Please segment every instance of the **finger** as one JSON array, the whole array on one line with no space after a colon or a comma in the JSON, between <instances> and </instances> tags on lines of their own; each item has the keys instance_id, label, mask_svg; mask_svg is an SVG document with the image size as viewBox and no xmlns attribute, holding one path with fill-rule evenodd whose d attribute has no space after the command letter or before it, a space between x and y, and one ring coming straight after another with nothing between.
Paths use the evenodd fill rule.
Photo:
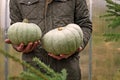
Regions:
<instances>
[{"instance_id":1,"label":"finger","mask_svg":"<svg viewBox=\"0 0 120 80\"><path fill-rule=\"evenodd\" d=\"M5 39L5 43L10 44L11 44L11 43L10 39Z\"/></svg>"},{"instance_id":2,"label":"finger","mask_svg":"<svg viewBox=\"0 0 120 80\"><path fill-rule=\"evenodd\" d=\"M60 54L61 57L65 57L65 55L64 54Z\"/></svg>"},{"instance_id":3,"label":"finger","mask_svg":"<svg viewBox=\"0 0 120 80\"><path fill-rule=\"evenodd\" d=\"M40 44L40 40L36 41L39 43L37 44Z\"/></svg>"},{"instance_id":4,"label":"finger","mask_svg":"<svg viewBox=\"0 0 120 80\"><path fill-rule=\"evenodd\" d=\"M31 41L27 46L22 52L25 53L27 53L31 51L33 43Z\"/></svg>"},{"instance_id":5,"label":"finger","mask_svg":"<svg viewBox=\"0 0 120 80\"><path fill-rule=\"evenodd\" d=\"M49 53L48 55L55 59L59 60L63 59L59 56L57 56L53 54Z\"/></svg>"},{"instance_id":6,"label":"finger","mask_svg":"<svg viewBox=\"0 0 120 80\"><path fill-rule=\"evenodd\" d=\"M39 43L37 40L35 43L34 41L33 47L32 45L31 51L36 48Z\"/></svg>"},{"instance_id":7,"label":"finger","mask_svg":"<svg viewBox=\"0 0 120 80\"><path fill-rule=\"evenodd\" d=\"M63 58L67 58L71 56L72 54L67 55L65 54L60 54L60 57Z\"/></svg>"},{"instance_id":8,"label":"finger","mask_svg":"<svg viewBox=\"0 0 120 80\"><path fill-rule=\"evenodd\" d=\"M24 49L24 44L22 43L17 47L15 48L19 51L23 51Z\"/></svg>"},{"instance_id":9,"label":"finger","mask_svg":"<svg viewBox=\"0 0 120 80\"><path fill-rule=\"evenodd\" d=\"M79 52L83 50L82 49L84 48L80 47L76 50Z\"/></svg>"}]
</instances>

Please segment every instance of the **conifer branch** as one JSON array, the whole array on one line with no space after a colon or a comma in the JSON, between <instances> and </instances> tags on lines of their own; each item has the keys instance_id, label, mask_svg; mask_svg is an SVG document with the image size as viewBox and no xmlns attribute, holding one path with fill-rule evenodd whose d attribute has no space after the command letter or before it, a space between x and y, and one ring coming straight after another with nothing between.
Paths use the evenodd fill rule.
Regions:
<instances>
[{"instance_id":1,"label":"conifer branch","mask_svg":"<svg viewBox=\"0 0 120 80\"><path fill-rule=\"evenodd\" d=\"M120 34L114 30L116 30L116 28L120 27L120 4L117 3L112 1L113 0L104 0L108 3L106 5L107 9L105 15L99 16L106 19L105 20L108 22L107 28L108 26L108 30L104 33L103 37L104 35L106 37L106 41L116 41L120 40ZM109 30L110 28L110 32Z\"/></svg>"},{"instance_id":2,"label":"conifer branch","mask_svg":"<svg viewBox=\"0 0 120 80\"><path fill-rule=\"evenodd\" d=\"M19 76L14 76L9 78L9 80L66 80L67 73L65 69L62 70L61 73L58 73L56 72L52 69L43 63L37 58L35 58L32 60L38 64L40 68L43 68L46 72L47 73L42 73L41 71L36 69L24 61L22 61L19 59L11 55L7 52L1 49L0 48L0 53L3 54L3 55L8 57L12 59L22 65L26 67L27 69L27 71L23 71Z\"/></svg>"},{"instance_id":3,"label":"conifer branch","mask_svg":"<svg viewBox=\"0 0 120 80\"><path fill-rule=\"evenodd\" d=\"M11 55L7 52L1 49L0 48L0 53L3 54L3 55L8 57L12 59L22 65L27 66L25 67L29 68L29 70L33 73L34 73L42 78L44 79L42 80L48 80L45 75L38 70L37 70L33 67L24 61L22 61L19 59Z\"/></svg>"}]
</instances>

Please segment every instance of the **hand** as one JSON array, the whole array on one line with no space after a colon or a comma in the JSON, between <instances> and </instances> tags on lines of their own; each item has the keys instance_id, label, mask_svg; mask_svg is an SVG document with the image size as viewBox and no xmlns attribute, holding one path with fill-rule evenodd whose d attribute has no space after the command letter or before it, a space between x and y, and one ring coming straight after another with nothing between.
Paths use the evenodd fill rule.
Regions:
<instances>
[{"instance_id":1,"label":"hand","mask_svg":"<svg viewBox=\"0 0 120 80\"><path fill-rule=\"evenodd\" d=\"M9 39L5 39L5 43L9 44L13 44L12 43Z\"/></svg>"},{"instance_id":2,"label":"hand","mask_svg":"<svg viewBox=\"0 0 120 80\"><path fill-rule=\"evenodd\" d=\"M51 53L48 53L48 55L55 59L59 60L63 59L67 59L68 57L72 55L73 54L68 54L70 55L65 54L55 55Z\"/></svg>"},{"instance_id":3,"label":"hand","mask_svg":"<svg viewBox=\"0 0 120 80\"><path fill-rule=\"evenodd\" d=\"M59 60L66 59L74 54L75 53L67 54L69 55L65 54L55 55L51 53L49 53L47 54L55 59ZM76 52L78 52L82 51L82 47L78 48Z\"/></svg>"},{"instance_id":4,"label":"hand","mask_svg":"<svg viewBox=\"0 0 120 80\"><path fill-rule=\"evenodd\" d=\"M13 47L16 51L26 53L30 52L37 47L38 44L40 44L40 41L35 41L34 43L32 42L28 43L28 45L26 46L22 43L19 45L15 45L11 43L12 42L8 39L6 39L5 42L9 44L12 44L13 46Z\"/></svg>"}]
</instances>

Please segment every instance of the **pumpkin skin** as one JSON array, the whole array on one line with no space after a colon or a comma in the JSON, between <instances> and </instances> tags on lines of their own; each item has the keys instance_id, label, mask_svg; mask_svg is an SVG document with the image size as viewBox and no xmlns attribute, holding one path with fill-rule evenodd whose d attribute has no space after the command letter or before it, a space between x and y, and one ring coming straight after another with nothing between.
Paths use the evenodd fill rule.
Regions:
<instances>
[{"instance_id":1,"label":"pumpkin skin","mask_svg":"<svg viewBox=\"0 0 120 80\"><path fill-rule=\"evenodd\" d=\"M55 55L66 54L70 54L74 52L79 48L83 41L83 33L81 29L78 25L74 24L68 24L67 26L54 29L48 32L43 36L42 41L42 45L43 47L46 51Z\"/></svg>"},{"instance_id":2,"label":"pumpkin skin","mask_svg":"<svg viewBox=\"0 0 120 80\"><path fill-rule=\"evenodd\" d=\"M18 22L17 22L13 24L8 28L7 36L8 34L8 37L12 43L13 44L19 45L20 43L24 43L24 45L26 45L30 42L33 42L40 39L42 35L42 31L41 30L36 24L32 23Z\"/></svg>"}]
</instances>

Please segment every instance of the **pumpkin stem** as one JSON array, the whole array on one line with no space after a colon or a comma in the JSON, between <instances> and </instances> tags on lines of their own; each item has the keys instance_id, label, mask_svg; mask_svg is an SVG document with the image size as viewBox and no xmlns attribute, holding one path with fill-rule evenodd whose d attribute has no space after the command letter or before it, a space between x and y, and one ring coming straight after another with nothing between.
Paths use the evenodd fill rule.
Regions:
<instances>
[{"instance_id":1,"label":"pumpkin stem","mask_svg":"<svg viewBox=\"0 0 120 80\"><path fill-rule=\"evenodd\" d=\"M61 27L59 27L58 30L59 31L63 30L63 28Z\"/></svg>"},{"instance_id":2,"label":"pumpkin stem","mask_svg":"<svg viewBox=\"0 0 120 80\"><path fill-rule=\"evenodd\" d=\"M28 23L29 22L28 19L24 18L26 19L23 19L24 24L25 23Z\"/></svg>"}]
</instances>

